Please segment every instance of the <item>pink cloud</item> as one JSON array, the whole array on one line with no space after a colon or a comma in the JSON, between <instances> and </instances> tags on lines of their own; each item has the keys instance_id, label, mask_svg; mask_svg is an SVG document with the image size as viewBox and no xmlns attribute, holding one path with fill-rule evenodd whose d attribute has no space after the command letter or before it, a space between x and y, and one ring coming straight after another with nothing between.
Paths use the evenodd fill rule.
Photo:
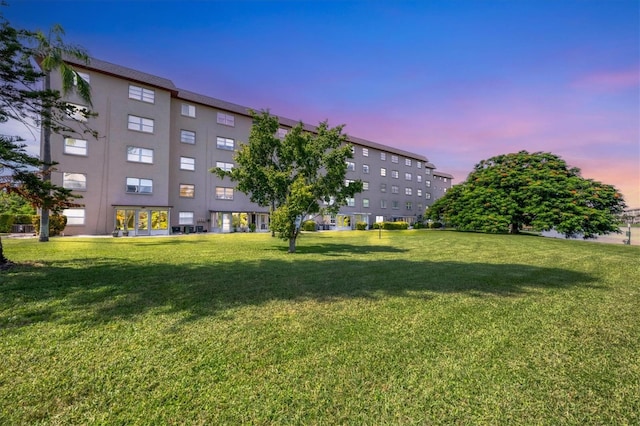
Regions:
<instances>
[{"instance_id":1,"label":"pink cloud","mask_svg":"<svg viewBox=\"0 0 640 426\"><path fill-rule=\"evenodd\" d=\"M637 66L628 70L592 73L581 77L574 81L573 86L580 89L585 89L601 91L614 91L637 88L640 86L640 70Z\"/></svg>"}]
</instances>

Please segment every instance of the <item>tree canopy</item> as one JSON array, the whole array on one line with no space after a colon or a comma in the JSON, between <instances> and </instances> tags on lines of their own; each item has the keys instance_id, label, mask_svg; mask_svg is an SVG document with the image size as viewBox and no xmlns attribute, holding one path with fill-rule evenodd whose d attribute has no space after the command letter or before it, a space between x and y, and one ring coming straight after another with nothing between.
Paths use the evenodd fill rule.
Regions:
<instances>
[{"instance_id":1,"label":"tree canopy","mask_svg":"<svg viewBox=\"0 0 640 426\"><path fill-rule=\"evenodd\" d=\"M58 71L61 77L62 85L62 94L65 95L73 90L78 93L87 104L91 105L90 85L69 65L65 61L66 56L81 60L84 64L89 64L89 55L81 48L68 45L63 41L64 30L58 25L54 25L47 35L39 31L32 34L36 44L32 47L33 56L38 62L44 74L44 92L51 92L51 75L52 71ZM52 163L51 156L51 145L50 138L55 125L52 115L53 106L46 104L40 114L42 129L42 162L41 166L42 176L45 185L50 184ZM39 241L44 242L49 241L49 212L52 208L49 202L43 202L41 206L40 227ZM48 193L43 192L44 200L49 201ZM86 113L86 109L80 112Z\"/></svg>"},{"instance_id":2,"label":"tree canopy","mask_svg":"<svg viewBox=\"0 0 640 426\"><path fill-rule=\"evenodd\" d=\"M42 37L41 33L15 28L0 14L0 123L15 119L37 132L39 125L48 128L51 132L63 134L76 134L82 132L97 134L84 124L78 125L70 124L69 117L78 114L90 116L91 112L85 109L80 110L64 100L60 92L42 86L46 73L41 72L34 60L43 58L41 47ZM52 184L45 176L49 174L54 163L40 159L28 153L20 139L10 135L0 135L0 168L2 175L0 182L0 189L19 194L26 199L35 207L56 212L69 207L79 205L74 202L75 196L68 190ZM4 256L0 240L0 268L10 264ZM57 26L55 43L63 45L61 37L62 31ZM79 79L77 72L72 72Z\"/></svg>"},{"instance_id":3,"label":"tree canopy","mask_svg":"<svg viewBox=\"0 0 640 426\"><path fill-rule=\"evenodd\" d=\"M33 206L26 200L22 197L15 193L10 193L4 190L0 192L0 214L25 215L35 215L36 212Z\"/></svg>"},{"instance_id":4,"label":"tree canopy","mask_svg":"<svg viewBox=\"0 0 640 426\"><path fill-rule=\"evenodd\" d=\"M323 212L336 213L346 200L362 190L362 181L346 182L347 160L353 156L351 147L346 134L342 133L343 126L330 128L327 122L321 122L314 132L305 131L302 122L292 128L282 137L277 136L279 122L277 117L270 115L267 110L260 113L252 112L254 123L247 143L241 145L236 155L234 168L228 171L217 168L211 171L222 177L226 177L238 183L236 189L250 196L251 201L265 207L271 207L271 227L281 238L289 241L289 251L294 252L302 221L308 216Z\"/></svg>"},{"instance_id":5,"label":"tree canopy","mask_svg":"<svg viewBox=\"0 0 640 426\"><path fill-rule=\"evenodd\" d=\"M570 167L558 156L551 153L519 151L521 152L496 156L479 162L463 183L454 186L428 209L427 217L433 220L444 220L448 224L460 230L519 233L523 226L529 226L538 231L555 230L569 237L581 235L585 238L593 238L599 235L619 231L618 215L625 209L624 197L613 186L581 177L579 168Z\"/></svg>"}]
</instances>

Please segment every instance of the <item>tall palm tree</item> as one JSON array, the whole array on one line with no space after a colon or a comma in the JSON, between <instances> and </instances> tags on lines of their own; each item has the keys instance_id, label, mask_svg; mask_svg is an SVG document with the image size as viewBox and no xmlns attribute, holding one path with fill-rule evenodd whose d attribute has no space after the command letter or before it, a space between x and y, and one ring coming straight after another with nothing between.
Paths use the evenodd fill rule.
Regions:
<instances>
[{"instance_id":1,"label":"tall palm tree","mask_svg":"<svg viewBox=\"0 0 640 426\"><path fill-rule=\"evenodd\" d=\"M91 105L90 85L66 62L64 58L74 58L89 65L89 57L86 51L82 48L65 44L62 38L64 31L60 25L54 25L47 35L39 31L36 34L35 56L44 74L44 91L51 91L51 75L52 71L58 71L62 80L62 94L66 95L73 90L86 102ZM51 156L51 144L50 139L52 131L52 107L45 105L42 112L41 122L42 128L42 160L43 164L41 169L43 181L50 182L52 161ZM39 242L49 241L49 206L43 202L40 218L40 231Z\"/></svg>"}]
</instances>

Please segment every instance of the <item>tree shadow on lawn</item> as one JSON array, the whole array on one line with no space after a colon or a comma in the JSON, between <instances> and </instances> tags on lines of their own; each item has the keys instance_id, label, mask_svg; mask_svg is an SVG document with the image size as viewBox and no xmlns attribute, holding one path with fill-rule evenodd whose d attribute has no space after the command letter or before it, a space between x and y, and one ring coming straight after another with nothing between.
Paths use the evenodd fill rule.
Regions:
<instances>
[{"instance_id":1,"label":"tree shadow on lawn","mask_svg":"<svg viewBox=\"0 0 640 426\"><path fill-rule=\"evenodd\" d=\"M291 256L310 254L318 254L326 256L349 256L365 254L380 253L400 253L407 252L410 250L390 246L378 245L359 245L327 243L326 244L306 245L296 246L296 254ZM266 250L271 250L284 253L288 253L288 246L280 245Z\"/></svg>"},{"instance_id":2,"label":"tree shadow on lawn","mask_svg":"<svg viewBox=\"0 0 640 426\"><path fill-rule=\"evenodd\" d=\"M497 264L429 261L393 258L386 260L358 258L336 258L333 253L344 254L357 251L358 247L343 245L307 246L295 257L276 259L248 259L243 261L182 264L152 263L140 264L121 258L101 258L81 269L77 267L79 260L69 260L69 266L23 266L0 284L0 328L14 328L38 322L77 323L104 323L115 319L130 318L154 310L167 313L184 313L187 320L222 314L229 309L245 306L259 306L273 300L316 300L328 302L335 300L362 298L374 300L390 296L429 299L436 294L458 293L481 297L518 297L552 289L594 286L595 278L585 273L569 270L518 264ZM369 251L403 251L390 247L367 247Z\"/></svg>"}]
</instances>

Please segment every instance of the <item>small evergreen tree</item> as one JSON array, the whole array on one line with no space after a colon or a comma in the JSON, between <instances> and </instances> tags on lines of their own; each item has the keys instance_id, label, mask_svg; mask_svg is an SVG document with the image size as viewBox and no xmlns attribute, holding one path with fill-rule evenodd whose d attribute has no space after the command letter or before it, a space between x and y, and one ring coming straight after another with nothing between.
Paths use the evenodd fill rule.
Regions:
<instances>
[{"instance_id":1,"label":"small evergreen tree","mask_svg":"<svg viewBox=\"0 0 640 426\"><path fill-rule=\"evenodd\" d=\"M40 41L39 33L14 28L0 13L0 123L11 119L19 121L29 127L43 125L53 133L78 133L77 129L70 127L67 118L73 114L92 115L88 110L79 111L63 99L57 90L41 89L39 85L45 75L34 63L34 58L43 59L42 52L36 49ZM1 170L0 188L10 193L17 193L35 207L58 212L62 209L77 206L70 191L52 184L50 180L44 178L50 171L54 164L49 160L43 161L27 153L21 139L8 135L0 135L0 172ZM2 243L0 239L0 269L10 268L11 264L4 255ZM97 134L83 125L81 131ZM56 41L62 45L61 38L57 36ZM59 29L58 36L63 33Z\"/></svg>"}]
</instances>

